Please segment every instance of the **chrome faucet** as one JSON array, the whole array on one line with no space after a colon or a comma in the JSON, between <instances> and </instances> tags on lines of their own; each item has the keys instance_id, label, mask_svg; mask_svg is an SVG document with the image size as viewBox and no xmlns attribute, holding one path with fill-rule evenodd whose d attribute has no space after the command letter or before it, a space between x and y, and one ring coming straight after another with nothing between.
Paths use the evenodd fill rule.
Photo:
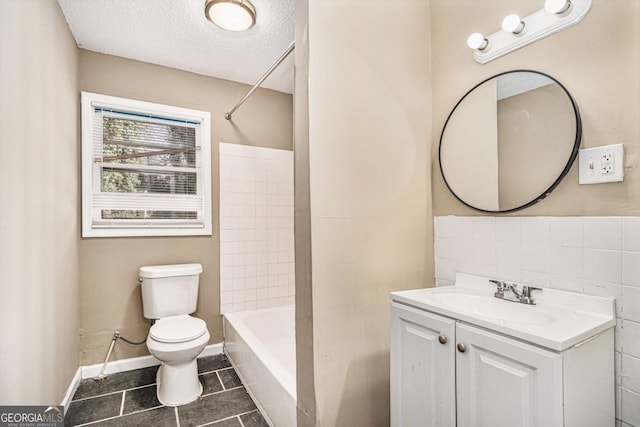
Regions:
<instances>
[{"instance_id":1,"label":"chrome faucet","mask_svg":"<svg viewBox=\"0 0 640 427\"><path fill-rule=\"evenodd\" d=\"M536 303L535 299L531 295L534 290L542 291L543 289L531 286L523 285L521 290L519 290L516 284L509 284L503 281L491 279L488 280L496 285L496 291L493 295L497 298L500 298L508 301L521 303L529 305L535 305ZM511 291L515 298L509 296L510 294L505 295L505 291Z\"/></svg>"},{"instance_id":2,"label":"chrome faucet","mask_svg":"<svg viewBox=\"0 0 640 427\"><path fill-rule=\"evenodd\" d=\"M496 286L496 291L494 294L495 297L504 299L504 291L510 289L510 285L503 281L490 279L489 281L495 284Z\"/></svg>"}]
</instances>

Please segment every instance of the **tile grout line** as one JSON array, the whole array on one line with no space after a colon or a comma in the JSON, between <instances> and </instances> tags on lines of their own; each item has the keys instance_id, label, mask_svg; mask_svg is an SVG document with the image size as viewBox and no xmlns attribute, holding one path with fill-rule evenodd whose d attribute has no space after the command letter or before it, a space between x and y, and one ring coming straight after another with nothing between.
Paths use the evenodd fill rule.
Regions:
<instances>
[{"instance_id":1,"label":"tile grout line","mask_svg":"<svg viewBox=\"0 0 640 427\"><path fill-rule=\"evenodd\" d=\"M208 426L224 421L230 420L235 418L239 419L242 426L244 426L240 418L241 416L249 414L255 412L260 412L256 409L253 410L234 415L224 418L209 422L203 424L197 425L197 427L201 427Z\"/></svg>"},{"instance_id":2,"label":"tile grout line","mask_svg":"<svg viewBox=\"0 0 640 427\"><path fill-rule=\"evenodd\" d=\"M237 418L240 423L241 427L245 427L243 422L241 418L240 419L240 415L237 415Z\"/></svg>"},{"instance_id":3,"label":"tile grout line","mask_svg":"<svg viewBox=\"0 0 640 427\"><path fill-rule=\"evenodd\" d=\"M123 414L123 412L125 400L126 391L123 391L122 396L120 411L119 415L122 416Z\"/></svg>"},{"instance_id":4,"label":"tile grout line","mask_svg":"<svg viewBox=\"0 0 640 427\"><path fill-rule=\"evenodd\" d=\"M120 389L116 391L99 394L94 396L90 396L82 398L72 400L71 402L78 402L90 399L107 396L110 395L126 391L130 391L143 388L146 387L154 386L156 385L155 381L154 383L138 386L133 387L125 389Z\"/></svg>"},{"instance_id":5,"label":"tile grout line","mask_svg":"<svg viewBox=\"0 0 640 427\"><path fill-rule=\"evenodd\" d=\"M178 411L178 407L174 407L174 410L176 422L177 427L180 427L179 415Z\"/></svg>"},{"instance_id":6,"label":"tile grout line","mask_svg":"<svg viewBox=\"0 0 640 427\"><path fill-rule=\"evenodd\" d=\"M79 427L92 425L106 421L113 420L119 418L125 418L128 416L141 413L146 412L160 408L165 406L155 406L157 407L148 408L133 412L120 416L118 415L101 419L92 421L74 426L75 427Z\"/></svg>"},{"instance_id":7,"label":"tile grout line","mask_svg":"<svg viewBox=\"0 0 640 427\"><path fill-rule=\"evenodd\" d=\"M234 387L232 388L219 391L201 395L200 397L206 397L217 394L223 393L229 391L238 390L236 389L244 388L244 385L239 385L241 386Z\"/></svg>"},{"instance_id":8,"label":"tile grout line","mask_svg":"<svg viewBox=\"0 0 640 427\"><path fill-rule=\"evenodd\" d=\"M218 372L219 371L215 371L217 377L223 389L223 391L227 389L226 388Z\"/></svg>"}]
</instances>

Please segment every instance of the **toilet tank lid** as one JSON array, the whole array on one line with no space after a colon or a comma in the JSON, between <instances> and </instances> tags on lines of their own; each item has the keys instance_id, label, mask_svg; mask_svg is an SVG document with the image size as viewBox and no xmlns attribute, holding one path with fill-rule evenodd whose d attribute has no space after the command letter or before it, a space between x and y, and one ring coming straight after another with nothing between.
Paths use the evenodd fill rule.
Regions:
<instances>
[{"instance_id":1,"label":"toilet tank lid","mask_svg":"<svg viewBox=\"0 0 640 427\"><path fill-rule=\"evenodd\" d=\"M202 266L198 263L194 263L190 264L159 265L155 266L144 266L139 268L139 277L144 278L157 278L168 277L185 276L199 274L202 272Z\"/></svg>"}]
</instances>

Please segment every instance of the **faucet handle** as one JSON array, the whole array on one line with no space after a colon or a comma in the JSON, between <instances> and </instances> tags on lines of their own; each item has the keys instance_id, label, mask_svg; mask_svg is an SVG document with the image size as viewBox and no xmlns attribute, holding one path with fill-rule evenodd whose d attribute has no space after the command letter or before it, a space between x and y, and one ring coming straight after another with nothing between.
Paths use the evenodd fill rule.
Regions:
<instances>
[{"instance_id":1,"label":"faucet handle","mask_svg":"<svg viewBox=\"0 0 640 427\"><path fill-rule=\"evenodd\" d=\"M535 299L531 297L531 292L535 290L540 291L544 290L541 288L530 286L523 285L522 288L521 295L519 298L519 302L531 305L536 305L536 303Z\"/></svg>"},{"instance_id":2,"label":"faucet handle","mask_svg":"<svg viewBox=\"0 0 640 427\"><path fill-rule=\"evenodd\" d=\"M543 289L541 288L530 286L523 285L522 290L523 297L531 298L531 295L532 291L542 291Z\"/></svg>"},{"instance_id":3,"label":"faucet handle","mask_svg":"<svg viewBox=\"0 0 640 427\"><path fill-rule=\"evenodd\" d=\"M494 283L497 287L497 291L501 292L508 289L510 287L509 286L506 282L499 280L493 279L489 279L490 282Z\"/></svg>"}]
</instances>

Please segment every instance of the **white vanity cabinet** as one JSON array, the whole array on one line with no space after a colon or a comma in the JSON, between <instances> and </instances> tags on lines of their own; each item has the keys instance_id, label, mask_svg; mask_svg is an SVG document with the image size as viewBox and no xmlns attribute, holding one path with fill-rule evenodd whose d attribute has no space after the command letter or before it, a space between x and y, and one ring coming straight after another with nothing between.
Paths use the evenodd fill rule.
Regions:
<instances>
[{"instance_id":1,"label":"white vanity cabinet","mask_svg":"<svg viewBox=\"0 0 640 427\"><path fill-rule=\"evenodd\" d=\"M597 322L589 325L587 317L579 319L584 327L591 327L593 334L580 336L577 340L564 340L559 348L555 349L505 333L505 322L498 322L494 330L486 320L475 323L473 316L457 316L450 310L428 309L430 302L422 297L413 300L416 290L392 293L391 312L391 385L391 427L435 426L440 427L605 427L614 425L614 354L612 321L596 318ZM552 327L561 329L550 334L564 334L570 329L559 314ZM529 331L544 330L545 325L530 325ZM519 309L516 304L507 309ZM575 309L578 316L585 314Z\"/></svg>"}]
</instances>

